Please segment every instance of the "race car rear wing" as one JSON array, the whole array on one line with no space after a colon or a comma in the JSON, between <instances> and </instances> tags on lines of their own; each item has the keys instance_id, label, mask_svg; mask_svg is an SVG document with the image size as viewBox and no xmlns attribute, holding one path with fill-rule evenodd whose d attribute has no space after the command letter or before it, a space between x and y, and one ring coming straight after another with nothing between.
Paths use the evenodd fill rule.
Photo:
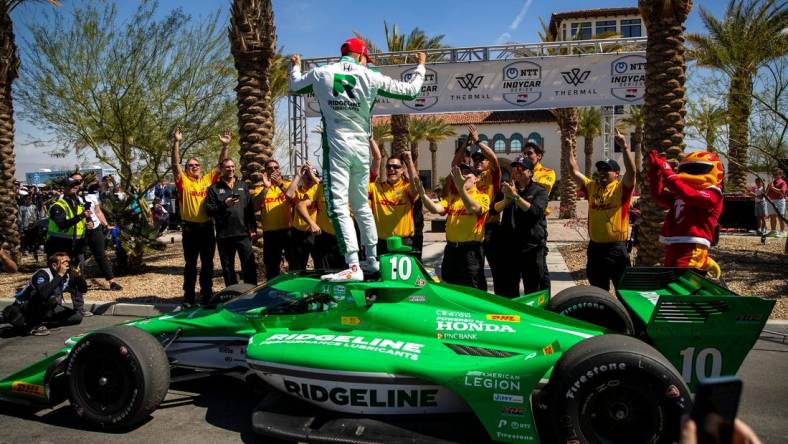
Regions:
<instances>
[{"instance_id":1,"label":"race car rear wing","mask_svg":"<svg viewBox=\"0 0 788 444\"><path fill-rule=\"evenodd\" d=\"M735 375L747 354L757 340L776 301L754 296L741 296L691 270L676 268L631 268L626 271L618 288L619 297L633 315L643 325L645 335L659 351L671 361L693 391L699 380L722 375Z\"/></svg>"}]
</instances>

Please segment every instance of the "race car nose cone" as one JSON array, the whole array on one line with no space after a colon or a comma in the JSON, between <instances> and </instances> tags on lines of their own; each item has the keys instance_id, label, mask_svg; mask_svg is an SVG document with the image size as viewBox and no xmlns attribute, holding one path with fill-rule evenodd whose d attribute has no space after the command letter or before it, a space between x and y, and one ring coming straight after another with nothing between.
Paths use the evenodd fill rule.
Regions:
<instances>
[{"instance_id":1,"label":"race car nose cone","mask_svg":"<svg viewBox=\"0 0 788 444\"><path fill-rule=\"evenodd\" d=\"M100 377L98 382L99 384L99 386L103 387L107 385L108 381L109 380L105 377Z\"/></svg>"}]
</instances>

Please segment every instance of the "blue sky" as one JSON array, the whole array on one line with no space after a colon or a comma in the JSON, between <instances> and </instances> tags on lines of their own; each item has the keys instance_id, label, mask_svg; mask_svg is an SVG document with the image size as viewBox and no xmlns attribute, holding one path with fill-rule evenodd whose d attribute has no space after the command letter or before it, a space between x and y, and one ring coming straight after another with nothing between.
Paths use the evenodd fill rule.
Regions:
<instances>
[{"instance_id":1,"label":"blue sky","mask_svg":"<svg viewBox=\"0 0 788 444\"><path fill-rule=\"evenodd\" d=\"M463 0L351 1L339 2L329 1L273 0L279 45L287 53L297 52L306 57L332 56L337 54L341 43L357 31L383 46L385 42L383 23L396 24L404 34L418 26L430 35L445 34L444 43L454 47L490 45L511 42L529 43L538 41L539 19L549 22L551 13L581 9L614 7L637 6L635 0L558 0L521 0L469 1ZM41 155L41 148L34 148L27 143L31 138L42 137L39 131L28 122L18 121L16 141L17 151L17 176L21 178L24 172L43 167L72 167L77 162L74 158L52 159ZM159 12L162 16L174 8L181 8L195 18L205 16L220 8L229 26L230 0L160 0ZM15 10L12 16L18 40L28 35L26 24L34 21L42 9L51 7L45 3L31 2ZM704 7L718 17L723 13L726 2L719 0L696 0L686 25L689 32L702 32L703 28L698 13L699 7ZM119 6L120 18L128 16L136 7L136 1L120 1ZM68 11L84 1L65 1L61 9Z\"/></svg>"}]
</instances>

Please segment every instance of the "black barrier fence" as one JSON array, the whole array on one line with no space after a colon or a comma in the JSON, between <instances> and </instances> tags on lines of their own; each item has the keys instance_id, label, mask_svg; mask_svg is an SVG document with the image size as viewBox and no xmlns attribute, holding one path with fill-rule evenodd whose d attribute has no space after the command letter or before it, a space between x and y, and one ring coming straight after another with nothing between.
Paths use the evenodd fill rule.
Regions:
<instances>
[{"instance_id":1,"label":"black barrier fence","mask_svg":"<svg viewBox=\"0 0 788 444\"><path fill-rule=\"evenodd\" d=\"M719 222L722 228L733 229L756 230L758 226L756 218L754 214L755 202L753 197L739 194L725 194L723 209Z\"/></svg>"}]
</instances>

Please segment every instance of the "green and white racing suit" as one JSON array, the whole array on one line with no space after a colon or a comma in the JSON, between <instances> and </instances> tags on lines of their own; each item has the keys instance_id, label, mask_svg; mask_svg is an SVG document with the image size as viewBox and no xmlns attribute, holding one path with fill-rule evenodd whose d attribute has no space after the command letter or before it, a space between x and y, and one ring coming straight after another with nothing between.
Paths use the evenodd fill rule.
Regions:
<instances>
[{"instance_id":1,"label":"green and white racing suit","mask_svg":"<svg viewBox=\"0 0 788 444\"><path fill-rule=\"evenodd\" d=\"M368 202L368 187L370 163L369 140L371 133L371 111L378 95L401 100L411 100L418 96L424 79L425 67L420 64L409 82L398 81L365 67L352 58L345 56L335 63L317 67L302 75L300 66L292 66L289 77L289 90L295 94L314 93L319 103L324 131L322 136L324 189L328 214L334 226L340 250L344 255L348 265L358 264L358 246L348 204L349 203L360 229L362 242L366 248L368 257L376 257L377 234L374 218Z\"/></svg>"}]
</instances>

